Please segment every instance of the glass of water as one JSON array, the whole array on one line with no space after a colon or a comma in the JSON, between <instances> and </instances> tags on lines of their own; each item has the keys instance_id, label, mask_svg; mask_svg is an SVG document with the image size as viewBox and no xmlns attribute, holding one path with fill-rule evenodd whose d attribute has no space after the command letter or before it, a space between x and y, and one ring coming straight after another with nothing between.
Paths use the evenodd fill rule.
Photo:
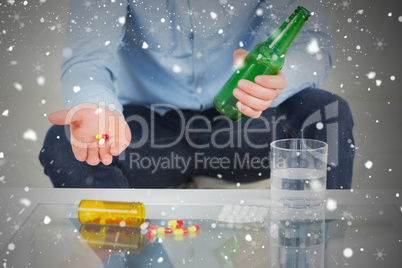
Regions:
<instances>
[{"instance_id":1,"label":"glass of water","mask_svg":"<svg viewBox=\"0 0 402 268\"><path fill-rule=\"evenodd\" d=\"M327 149L328 145L323 141L308 139L284 139L272 142L270 146L271 182L271 192L272 204L287 209L311 209L318 208L324 205L326 189L327 165Z\"/></svg>"}]
</instances>

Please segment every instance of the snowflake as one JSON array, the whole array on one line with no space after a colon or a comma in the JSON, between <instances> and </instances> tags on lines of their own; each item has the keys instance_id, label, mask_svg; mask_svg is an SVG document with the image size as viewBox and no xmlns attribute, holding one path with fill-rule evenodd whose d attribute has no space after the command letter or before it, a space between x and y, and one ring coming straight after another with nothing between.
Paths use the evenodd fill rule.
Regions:
<instances>
[{"instance_id":1,"label":"snowflake","mask_svg":"<svg viewBox=\"0 0 402 268\"><path fill-rule=\"evenodd\" d=\"M156 31L155 27L150 27L149 29L149 33L152 35L154 35Z\"/></svg>"},{"instance_id":2,"label":"snowflake","mask_svg":"<svg viewBox=\"0 0 402 268\"><path fill-rule=\"evenodd\" d=\"M376 42L372 43L376 46L376 50L380 50L378 49L384 50L384 46L388 45L384 42L384 38L380 39L376 38Z\"/></svg>"},{"instance_id":3,"label":"snowflake","mask_svg":"<svg viewBox=\"0 0 402 268\"><path fill-rule=\"evenodd\" d=\"M130 51L130 45L128 41L122 40L124 41L121 41L119 45L119 49L125 50L126 51Z\"/></svg>"},{"instance_id":4,"label":"snowflake","mask_svg":"<svg viewBox=\"0 0 402 268\"><path fill-rule=\"evenodd\" d=\"M350 9L350 7L352 4L351 0L344 0L339 4L340 8L341 6L343 10Z\"/></svg>"},{"instance_id":5,"label":"snowflake","mask_svg":"<svg viewBox=\"0 0 402 268\"><path fill-rule=\"evenodd\" d=\"M277 237L277 233L279 228L277 224L275 223L271 223L270 229L270 233L271 237L277 238L275 237Z\"/></svg>"},{"instance_id":6,"label":"snowflake","mask_svg":"<svg viewBox=\"0 0 402 268\"><path fill-rule=\"evenodd\" d=\"M122 251L120 252L116 255L120 257L117 258L121 261L126 261L127 260L126 255L126 253L124 252ZM130 252L127 253L128 255L129 253Z\"/></svg>"},{"instance_id":7,"label":"snowflake","mask_svg":"<svg viewBox=\"0 0 402 268\"><path fill-rule=\"evenodd\" d=\"M10 226L12 231L11 232L12 234L16 233L20 235L21 233L21 223L16 223L18 222L13 221L13 224Z\"/></svg>"},{"instance_id":8,"label":"snowflake","mask_svg":"<svg viewBox=\"0 0 402 268\"><path fill-rule=\"evenodd\" d=\"M90 10L91 8L92 3L91 2L90 0L85 0L84 2L83 0L82 6L84 6L85 10Z\"/></svg>"},{"instance_id":9,"label":"snowflake","mask_svg":"<svg viewBox=\"0 0 402 268\"><path fill-rule=\"evenodd\" d=\"M316 21L317 22L313 22L313 27L315 31L319 31L322 27L322 24L321 24Z\"/></svg>"},{"instance_id":10,"label":"snowflake","mask_svg":"<svg viewBox=\"0 0 402 268\"><path fill-rule=\"evenodd\" d=\"M348 219L355 220L355 219L350 212L346 211L342 211L342 220Z\"/></svg>"},{"instance_id":11,"label":"snowflake","mask_svg":"<svg viewBox=\"0 0 402 268\"><path fill-rule=\"evenodd\" d=\"M290 67L290 71L293 73L297 73L301 72L302 68L301 64L297 63L293 64L291 64Z\"/></svg>"},{"instance_id":12,"label":"snowflake","mask_svg":"<svg viewBox=\"0 0 402 268\"><path fill-rule=\"evenodd\" d=\"M53 240L55 240L54 244L56 245L57 244L60 242L64 242L65 240L64 238L65 234L64 234L60 231L56 232L54 232Z\"/></svg>"},{"instance_id":13,"label":"snowflake","mask_svg":"<svg viewBox=\"0 0 402 268\"><path fill-rule=\"evenodd\" d=\"M229 17L233 17L235 14L234 10L232 9L230 9L227 13Z\"/></svg>"},{"instance_id":14,"label":"snowflake","mask_svg":"<svg viewBox=\"0 0 402 268\"><path fill-rule=\"evenodd\" d=\"M21 19L24 17L21 16L21 12L14 12L14 15L12 16L13 20L13 22L16 22L21 23Z\"/></svg>"},{"instance_id":15,"label":"snowflake","mask_svg":"<svg viewBox=\"0 0 402 268\"><path fill-rule=\"evenodd\" d=\"M278 16L276 14L272 13L271 12L270 16L273 21L277 23L280 22L278 20Z\"/></svg>"},{"instance_id":16,"label":"snowflake","mask_svg":"<svg viewBox=\"0 0 402 268\"><path fill-rule=\"evenodd\" d=\"M61 22L57 22L55 26L58 33L64 33L64 26Z\"/></svg>"},{"instance_id":17,"label":"snowflake","mask_svg":"<svg viewBox=\"0 0 402 268\"><path fill-rule=\"evenodd\" d=\"M377 262L380 258L383 262L384 261L384 257L388 254L384 253L384 248L380 250L377 248L376 247L376 252L372 254L375 256L376 256L376 260Z\"/></svg>"},{"instance_id":18,"label":"snowflake","mask_svg":"<svg viewBox=\"0 0 402 268\"><path fill-rule=\"evenodd\" d=\"M234 6L233 6L229 4L229 5L226 6L225 11L227 15L227 17L231 17L230 18L236 15L237 16L236 12L235 14L235 10Z\"/></svg>"},{"instance_id":19,"label":"snowflake","mask_svg":"<svg viewBox=\"0 0 402 268\"><path fill-rule=\"evenodd\" d=\"M248 32L249 35L255 37L257 36L259 31L257 30L259 30L257 26L256 28L250 28Z\"/></svg>"},{"instance_id":20,"label":"snowflake","mask_svg":"<svg viewBox=\"0 0 402 268\"><path fill-rule=\"evenodd\" d=\"M251 241L249 244L250 247L249 250L254 251L260 250L259 249L263 246L261 242Z\"/></svg>"},{"instance_id":21,"label":"snowflake","mask_svg":"<svg viewBox=\"0 0 402 268\"><path fill-rule=\"evenodd\" d=\"M318 233L314 233L313 236L312 236L315 241L321 240L321 235Z\"/></svg>"},{"instance_id":22,"label":"snowflake","mask_svg":"<svg viewBox=\"0 0 402 268\"><path fill-rule=\"evenodd\" d=\"M43 66L43 64L40 64L38 61L37 63L32 65L33 67L33 72L36 72L36 74L39 74L43 72L44 71Z\"/></svg>"},{"instance_id":23,"label":"snowflake","mask_svg":"<svg viewBox=\"0 0 402 268\"><path fill-rule=\"evenodd\" d=\"M57 33L61 33L63 34L64 32L65 24L61 22L60 17L59 19L59 15L58 17L57 15L55 25L50 26L49 28L51 31L55 31L55 29Z\"/></svg>"}]
</instances>

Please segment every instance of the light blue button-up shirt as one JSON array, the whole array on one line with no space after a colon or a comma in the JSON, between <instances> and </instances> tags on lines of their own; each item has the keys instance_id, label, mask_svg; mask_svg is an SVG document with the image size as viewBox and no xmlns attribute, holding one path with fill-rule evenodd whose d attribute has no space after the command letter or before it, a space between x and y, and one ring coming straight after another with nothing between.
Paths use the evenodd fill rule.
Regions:
<instances>
[{"instance_id":1,"label":"light blue button-up shirt","mask_svg":"<svg viewBox=\"0 0 402 268\"><path fill-rule=\"evenodd\" d=\"M324 14L319 1L307 0L240 1L234 0L145 0L107 0L87 1L71 0L61 72L63 102L66 108L85 103L93 103L110 106L122 114L122 104L135 103L149 107L153 104L168 104L182 109L203 110L213 107L213 98L235 70L232 63L234 50L240 48L250 50L255 45L267 39L299 5L307 8L312 14L294 41L285 58L284 72L288 82L287 86L270 107L274 107L301 90L308 87L319 87L324 81L331 68L331 39L324 21ZM164 113L167 109L160 108L157 112Z\"/></svg>"}]
</instances>

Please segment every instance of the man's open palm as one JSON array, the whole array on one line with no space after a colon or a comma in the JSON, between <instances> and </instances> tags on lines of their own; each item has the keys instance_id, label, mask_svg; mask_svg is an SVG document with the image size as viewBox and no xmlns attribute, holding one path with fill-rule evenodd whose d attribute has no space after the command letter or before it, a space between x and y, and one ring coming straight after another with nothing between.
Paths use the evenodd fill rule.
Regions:
<instances>
[{"instance_id":1,"label":"man's open palm","mask_svg":"<svg viewBox=\"0 0 402 268\"><path fill-rule=\"evenodd\" d=\"M130 129L122 116L118 112L109 110L107 107L94 104L82 104L66 110L60 110L49 115L49 121L56 125L70 125L70 140L73 152L77 160L86 162L91 165L96 165L101 162L106 165L112 164L113 156L117 156L128 147L131 139L131 134ZM109 138L105 140L104 144L100 143L95 137L99 134L108 134Z\"/></svg>"}]
</instances>

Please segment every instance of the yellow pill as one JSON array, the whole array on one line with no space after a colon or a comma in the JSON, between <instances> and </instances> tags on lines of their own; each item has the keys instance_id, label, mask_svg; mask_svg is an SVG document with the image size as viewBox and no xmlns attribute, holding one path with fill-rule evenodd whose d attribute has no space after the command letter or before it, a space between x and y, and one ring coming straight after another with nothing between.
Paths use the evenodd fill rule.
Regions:
<instances>
[{"instance_id":1,"label":"yellow pill","mask_svg":"<svg viewBox=\"0 0 402 268\"><path fill-rule=\"evenodd\" d=\"M188 228L181 228L183 229L178 229L174 230L174 235L179 236L185 234L187 234L189 232Z\"/></svg>"},{"instance_id":2,"label":"yellow pill","mask_svg":"<svg viewBox=\"0 0 402 268\"><path fill-rule=\"evenodd\" d=\"M168 223L171 228L182 228L183 224L184 226L184 221L182 220L170 220Z\"/></svg>"},{"instance_id":3,"label":"yellow pill","mask_svg":"<svg viewBox=\"0 0 402 268\"><path fill-rule=\"evenodd\" d=\"M200 225L195 225L188 227L188 231L191 232L197 232L195 231L200 230Z\"/></svg>"},{"instance_id":4,"label":"yellow pill","mask_svg":"<svg viewBox=\"0 0 402 268\"><path fill-rule=\"evenodd\" d=\"M100 140L102 138L102 134L99 134L94 137L98 140Z\"/></svg>"},{"instance_id":5,"label":"yellow pill","mask_svg":"<svg viewBox=\"0 0 402 268\"><path fill-rule=\"evenodd\" d=\"M175 228L177 224L177 221L175 220L170 220L168 223L169 226L173 228Z\"/></svg>"},{"instance_id":6,"label":"yellow pill","mask_svg":"<svg viewBox=\"0 0 402 268\"><path fill-rule=\"evenodd\" d=\"M157 230L158 233L172 233L172 229L170 228L159 227Z\"/></svg>"}]
</instances>

